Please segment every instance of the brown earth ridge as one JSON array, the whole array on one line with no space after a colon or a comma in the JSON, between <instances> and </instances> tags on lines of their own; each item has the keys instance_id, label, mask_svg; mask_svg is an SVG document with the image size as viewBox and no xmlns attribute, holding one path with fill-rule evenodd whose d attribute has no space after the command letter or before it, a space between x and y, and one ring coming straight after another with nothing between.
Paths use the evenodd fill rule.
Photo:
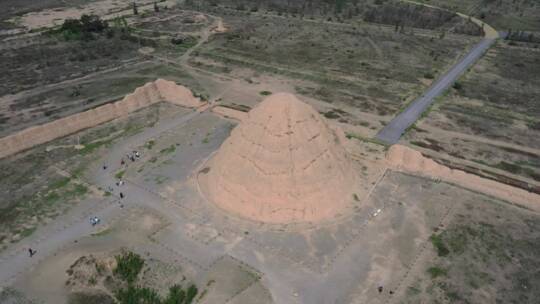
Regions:
<instances>
[{"instance_id":1,"label":"brown earth ridge","mask_svg":"<svg viewBox=\"0 0 540 304\"><path fill-rule=\"evenodd\" d=\"M0 158L6 157L33 147L87 128L93 127L108 121L116 119L138 110L159 102L164 101L191 108L197 108L204 104L200 99L195 97L189 89L174 82L161 79L157 79L156 81L148 83L138 88L132 93L125 96L122 100L104 105L41 125L28 128L0 139Z\"/></svg>"},{"instance_id":2,"label":"brown earth ridge","mask_svg":"<svg viewBox=\"0 0 540 304\"><path fill-rule=\"evenodd\" d=\"M540 195L515 187L465 172L460 170L452 169L438 163L433 160L423 156L420 152L408 147L397 144L390 147L386 156L387 165L394 170L408 172L418 175L422 175L461 186L465 188L499 198L504 200L527 208L531 210L540 211Z\"/></svg>"}]
</instances>

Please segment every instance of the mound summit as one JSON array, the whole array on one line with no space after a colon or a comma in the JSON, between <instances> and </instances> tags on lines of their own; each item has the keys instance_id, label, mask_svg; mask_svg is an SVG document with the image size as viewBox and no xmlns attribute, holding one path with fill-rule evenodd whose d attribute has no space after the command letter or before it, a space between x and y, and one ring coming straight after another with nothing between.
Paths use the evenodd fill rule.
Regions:
<instances>
[{"instance_id":1,"label":"mound summit","mask_svg":"<svg viewBox=\"0 0 540 304\"><path fill-rule=\"evenodd\" d=\"M342 145L336 129L330 128L324 118L310 106L289 93L277 93L268 97L249 112L246 118L234 130L207 165L211 169L205 174L200 175L201 189L207 198L222 209L253 220L274 223L304 222L332 218L350 204L357 177L353 164Z\"/></svg>"}]
</instances>

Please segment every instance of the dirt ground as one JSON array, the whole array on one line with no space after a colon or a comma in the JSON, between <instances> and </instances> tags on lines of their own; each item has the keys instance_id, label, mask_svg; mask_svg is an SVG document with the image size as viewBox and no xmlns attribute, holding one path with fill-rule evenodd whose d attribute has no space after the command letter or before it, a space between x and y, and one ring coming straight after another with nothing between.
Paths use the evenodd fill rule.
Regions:
<instances>
[{"instance_id":1,"label":"dirt ground","mask_svg":"<svg viewBox=\"0 0 540 304\"><path fill-rule=\"evenodd\" d=\"M415 297L428 301L449 301L453 299L485 299L483 288L488 291L498 289L497 284L506 284L502 277L512 277L521 266L538 264L533 233L523 238L523 229L534 231L539 215L452 185L373 167L377 160L367 161L372 157L385 154L374 144L358 145L357 139L351 138L349 143L360 164L366 163L366 186L370 195L362 197L349 215L326 223L295 225L274 225L257 223L226 214L199 195L194 177L205 161L228 135L235 122L204 113L183 124L156 135L144 132L123 140L142 153L142 157L121 174L130 187L125 190L127 195L136 198L125 202L123 208L114 207L114 212L90 233L42 260L34 269L19 277L13 286L27 297L63 304L71 290L64 285L69 276L64 272L81 256L114 256L123 246L149 259L152 271L143 277L143 283L163 291L155 282L193 281L205 291L199 303L248 303L255 298L260 303L351 303L414 302ZM534 299L524 288L492 297ZM451 252L441 257L435 255L434 235L441 238ZM480 271L488 265L499 265L496 270L480 277L470 273L470 263ZM534 286L536 280L533 273L523 272L523 284ZM63 278L56 287L49 284L51 276ZM89 174L100 171L99 160ZM471 285L462 285L464 277L474 281ZM112 146L112 150L125 146L121 141ZM379 285L385 286L383 294L376 291ZM494 212L487 221L484 212ZM470 234L464 242L461 237L464 232ZM445 275L441 275L433 267L441 268ZM409 282L419 282L409 289ZM176 115L184 116L190 113L185 111ZM3 296L16 297L7 292Z\"/></svg>"},{"instance_id":2,"label":"dirt ground","mask_svg":"<svg viewBox=\"0 0 540 304\"><path fill-rule=\"evenodd\" d=\"M453 220L441 231L434 232L430 252L412 272L411 279L402 290L403 299L401 303L437 302L442 303L488 303L534 303L539 296L538 291L534 289L540 279L536 271L539 262L537 258L539 250L537 229L540 224L540 219L537 214L497 202L487 198L480 198L461 205L454 210Z\"/></svg>"},{"instance_id":3,"label":"dirt ground","mask_svg":"<svg viewBox=\"0 0 540 304\"><path fill-rule=\"evenodd\" d=\"M178 109L167 104L160 104L143 110L126 119L122 119L39 146L27 152L0 160L0 167L2 168L0 192L3 198L1 208L2 212L0 224L2 228L0 235L3 250L10 244L17 242L25 237L30 236L37 228L50 222L60 215L67 213L72 205L76 204L87 196L92 199L99 199L106 195L103 191L87 183L84 178L84 173L90 165L105 153L105 147L126 136L130 136L141 131L144 127L153 125L159 120L178 112ZM74 147L79 143L84 147L78 150Z\"/></svg>"},{"instance_id":4,"label":"dirt ground","mask_svg":"<svg viewBox=\"0 0 540 304\"><path fill-rule=\"evenodd\" d=\"M159 78L176 81L217 105L247 112L269 94L281 91L295 93L348 135L345 146L362 180L349 208L334 219L313 223L272 225L247 220L219 209L200 195L197 179L207 161L239 122L206 111L200 112L163 103L138 111L134 115L68 136L0 161L0 303L84 303L91 300L107 304L114 296L102 277L94 277L94 270L77 270L76 261L83 259L111 260L122 250L134 251L146 260L138 282L164 296L170 285L195 283L199 290L195 303L473 303L483 302L532 303L540 296L534 287L540 283L536 272L540 263L538 242L539 214L447 183L388 170L383 162L387 147L370 139L391 117L416 97L480 38L444 31L459 25L454 20L402 26L366 22L362 17L377 1L360 2L357 15L351 2L339 13L317 1L305 16L291 9L238 7L229 3L162 9L155 14L150 0L147 12L127 17L134 39L100 37L89 42L67 41L42 33L40 28L79 9L97 7L100 14L131 11L128 1L71 2L67 9L64 1L4 1L0 18L2 30L36 28L30 33L1 32L0 51L6 64L0 68L0 136L116 100L145 82ZM533 182L538 172L536 81L537 54L533 44L499 42L421 122L407 134L406 142L420 149L507 173ZM122 167L119 159L136 150L142 156ZM419 21L430 20L432 11L419 11ZM89 222L91 216L99 216L101 223L93 227ZM222 22L227 32L217 34L214 27ZM33 258L27 256L28 247L38 250ZM180 46L171 42L172 38L181 39ZM72 284L76 272L79 283ZM121 178L123 186L114 185Z\"/></svg>"}]
</instances>

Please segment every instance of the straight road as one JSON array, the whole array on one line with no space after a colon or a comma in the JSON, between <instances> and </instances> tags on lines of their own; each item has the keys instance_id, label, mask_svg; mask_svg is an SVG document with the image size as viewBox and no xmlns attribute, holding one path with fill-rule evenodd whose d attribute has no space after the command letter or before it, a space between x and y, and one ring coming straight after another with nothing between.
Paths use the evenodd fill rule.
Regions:
<instances>
[{"instance_id":1,"label":"straight road","mask_svg":"<svg viewBox=\"0 0 540 304\"><path fill-rule=\"evenodd\" d=\"M376 139L388 144L393 144L397 143L406 130L418 120L424 111L426 111L433 102L436 97L441 95L444 91L454 83L460 75L480 58L491 45L495 42L495 38L484 38L481 42L476 45L463 59L452 67L445 75L440 78L421 96L413 102L403 111L395 117L376 135Z\"/></svg>"}]
</instances>

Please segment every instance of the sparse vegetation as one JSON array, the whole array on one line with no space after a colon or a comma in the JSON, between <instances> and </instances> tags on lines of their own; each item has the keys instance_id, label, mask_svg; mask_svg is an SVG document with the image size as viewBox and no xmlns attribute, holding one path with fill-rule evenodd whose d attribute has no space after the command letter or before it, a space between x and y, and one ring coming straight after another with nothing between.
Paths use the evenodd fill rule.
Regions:
<instances>
[{"instance_id":1,"label":"sparse vegetation","mask_svg":"<svg viewBox=\"0 0 540 304\"><path fill-rule=\"evenodd\" d=\"M159 295L157 291L151 288L134 285L144 265L144 260L138 255L129 251L116 256L117 266L113 273L119 276L128 283L127 288L121 288L115 292L115 296L119 303L124 304L144 303L149 304L192 304L198 292L197 286L190 284L185 291L180 285L176 284L170 287L167 295L164 299Z\"/></svg>"},{"instance_id":2,"label":"sparse vegetation","mask_svg":"<svg viewBox=\"0 0 540 304\"><path fill-rule=\"evenodd\" d=\"M456 210L452 221L442 233L430 237L436 252L441 251L445 254L439 254L431 261L427 263L425 274L420 274L413 280L415 292L407 293L404 303L413 303L432 302L436 295L441 294L451 302L481 303L487 294L492 301L500 303L530 303L540 295L540 291L530 287L540 284L540 278L535 274L540 258L535 253L538 249L537 239L539 234L540 218L534 213L523 210L486 198L479 197Z\"/></svg>"},{"instance_id":3,"label":"sparse vegetation","mask_svg":"<svg viewBox=\"0 0 540 304\"><path fill-rule=\"evenodd\" d=\"M450 252L443 240L441 236L442 235L438 235L434 234L430 237L430 240L434 248L436 249L438 256L442 257L447 256Z\"/></svg>"},{"instance_id":4,"label":"sparse vegetation","mask_svg":"<svg viewBox=\"0 0 540 304\"><path fill-rule=\"evenodd\" d=\"M151 150L155 144L155 141L153 140L149 140L149 141L145 143L145 148L149 150Z\"/></svg>"},{"instance_id":5,"label":"sparse vegetation","mask_svg":"<svg viewBox=\"0 0 540 304\"><path fill-rule=\"evenodd\" d=\"M176 146L175 144L171 144L170 146L161 150L160 149L160 154L170 154L175 152L176 150Z\"/></svg>"},{"instance_id":6,"label":"sparse vegetation","mask_svg":"<svg viewBox=\"0 0 540 304\"><path fill-rule=\"evenodd\" d=\"M434 279L441 276L445 276L447 275L447 271L445 269L438 267L431 267L427 269L427 271L431 277L433 279Z\"/></svg>"},{"instance_id":7,"label":"sparse vegetation","mask_svg":"<svg viewBox=\"0 0 540 304\"><path fill-rule=\"evenodd\" d=\"M536 70L540 69L540 61L536 59L536 52L530 48L515 49L502 43L498 43L468 72L454 84L454 88L438 100L436 105L427 116L422 117L422 124L428 126L427 130L434 131L420 132L414 131L407 135L409 142L427 149L485 165L505 171L509 174L496 170L480 169L496 173L490 175L505 184L516 175L535 180L540 179L540 165L536 160L539 156L529 152L530 147L534 149L540 146L540 131L534 127L540 112L536 97L540 92L540 83L535 75ZM441 140L447 131L453 138L451 142ZM461 161L455 160L456 165L462 166Z\"/></svg>"},{"instance_id":8,"label":"sparse vegetation","mask_svg":"<svg viewBox=\"0 0 540 304\"><path fill-rule=\"evenodd\" d=\"M424 78L429 79L434 79L435 77L433 73L431 72L427 72L424 74Z\"/></svg>"},{"instance_id":9,"label":"sparse vegetation","mask_svg":"<svg viewBox=\"0 0 540 304\"><path fill-rule=\"evenodd\" d=\"M10 243L15 243L33 234L39 227L64 214L72 207L89 195L89 189L80 179L84 174L88 165L94 161L101 151L97 149L87 153L82 153L78 150L72 148L66 149L58 149L53 152L47 152L40 146L27 152L15 161L9 158L0 159L0 181L0 193L2 198L0 202L0 240ZM135 114L130 118L109 123L81 132L75 135L55 140L48 144L54 146L66 146L71 145L79 139L83 143L99 141L103 138L114 141L121 137L124 133L115 133L116 130L121 130L130 121L135 120L137 125L144 125L152 123L156 118L157 113L153 107ZM56 172L55 168L72 173L70 178ZM3 251L7 246L2 246ZM115 134L109 138L109 134Z\"/></svg>"},{"instance_id":10,"label":"sparse vegetation","mask_svg":"<svg viewBox=\"0 0 540 304\"><path fill-rule=\"evenodd\" d=\"M115 174L115 178L118 179L122 179L125 173L125 170L121 170L119 171Z\"/></svg>"},{"instance_id":11,"label":"sparse vegetation","mask_svg":"<svg viewBox=\"0 0 540 304\"><path fill-rule=\"evenodd\" d=\"M196 296L198 291L195 285L190 285L187 290L183 290L180 285L175 285L170 287L168 295L163 299L159 295L156 290L146 287L140 287L131 285L126 288L120 289L115 295L120 304L134 304L138 303L151 304L192 304L194 299Z\"/></svg>"},{"instance_id":12,"label":"sparse vegetation","mask_svg":"<svg viewBox=\"0 0 540 304\"><path fill-rule=\"evenodd\" d=\"M374 138L367 138L362 136L358 134L348 132L348 133L345 134L347 139L355 139L359 140L363 142L370 143L387 147L388 145L385 143L378 140Z\"/></svg>"}]
</instances>

